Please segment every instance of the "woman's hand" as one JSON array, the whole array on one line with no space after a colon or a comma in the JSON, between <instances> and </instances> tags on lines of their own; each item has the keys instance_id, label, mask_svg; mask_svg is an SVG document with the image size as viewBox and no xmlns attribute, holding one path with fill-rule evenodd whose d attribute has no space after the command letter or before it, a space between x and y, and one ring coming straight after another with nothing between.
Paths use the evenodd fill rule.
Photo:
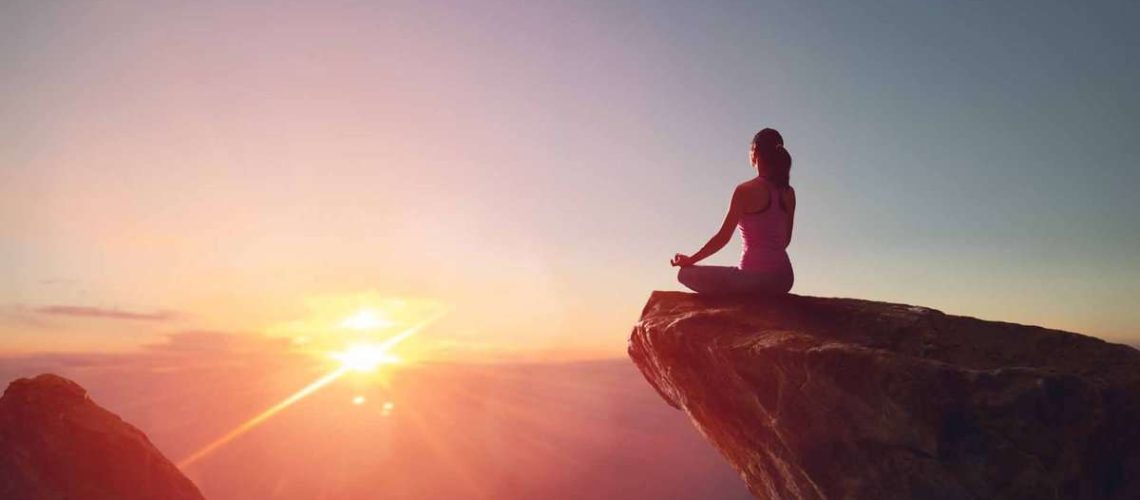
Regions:
<instances>
[{"instance_id":1,"label":"woman's hand","mask_svg":"<svg viewBox=\"0 0 1140 500\"><path fill-rule=\"evenodd\" d=\"M670 262L672 266L681 267L687 267L693 265L693 258L683 254L677 253Z\"/></svg>"}]
</instances>

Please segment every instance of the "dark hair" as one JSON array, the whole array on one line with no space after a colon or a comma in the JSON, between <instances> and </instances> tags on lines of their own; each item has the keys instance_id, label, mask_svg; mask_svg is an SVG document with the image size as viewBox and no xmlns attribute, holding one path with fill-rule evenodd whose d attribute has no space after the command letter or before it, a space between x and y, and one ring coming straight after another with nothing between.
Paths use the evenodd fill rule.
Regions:
<instances>
[{"instance_id":1,"label":"dark hair","mask_svg":"<svg viewBox=\"0 0 1140 500\"><path fill-rule=\"evenodd\" d=\"M785 149L783 138L779 132L771 128L763 128L754 137L752 143L755 153L767 168L768 172L766 179L778 187L782 193L784 189L789 187L792 160L789 152ZM785 209L783 199L781 195L779 202L781 208Z\"/></svg>"}]
</instances>

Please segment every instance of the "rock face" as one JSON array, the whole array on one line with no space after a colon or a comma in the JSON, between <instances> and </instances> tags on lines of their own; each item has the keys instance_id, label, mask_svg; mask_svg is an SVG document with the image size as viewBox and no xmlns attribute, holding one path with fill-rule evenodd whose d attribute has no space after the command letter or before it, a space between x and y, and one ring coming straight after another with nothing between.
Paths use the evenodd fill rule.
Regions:
<instances>
[{"instance_id":1,"label":"rock face","mask_svg":"<svg viewBox=\"0 0 1140 500\"><path fill-rule=\"evenodd\" d=\"M0 400L0 498L16 500L84 500L117 499L179 500L203 498L195 485L155 448L144 434L112 413L96 405L78 384L56 375L44 374L31 379L19 379L11 383Z\"/></svg>"},{"instance_id":2,"label":"rock face","mask_svg":"<svg viewBox=\"0 0 1140 500\"><path fill-rule=\"evenodd\" d=\"M713 298L673 292L654 292L630 338L629 353L647 379L668 403L686 412L697 427L737 469L757 497L775 499L1140 499L1140 351L1081 335L1042 328L947 315L927 308L856 300L790 296L774 298Z\"/></svg>"}]
</instances>

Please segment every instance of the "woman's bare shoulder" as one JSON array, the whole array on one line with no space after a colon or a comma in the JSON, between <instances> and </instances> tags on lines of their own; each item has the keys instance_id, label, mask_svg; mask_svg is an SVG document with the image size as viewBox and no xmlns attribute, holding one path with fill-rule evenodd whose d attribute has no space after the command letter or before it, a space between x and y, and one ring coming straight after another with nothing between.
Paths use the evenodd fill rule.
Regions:
<instances>
[{"instance_id":1,"label":"woman's bare shoulder","mask_svg":"<svg viewBox=\"0 0 1140 500\"><path fill-rule=\"evenodd\" d=\"M744 181L738 184L737 189L749 190L753 190L764 186L765 180L759 177L755 177Z\"/></svg>"},{"instance_id":2,"label":"woman's bare shoulder","mask_svg":"<svg viewBox=\"0 0 1140 500\"><path fill-rule=\"evenodd\" d=\"M769 192L763 183L764 181L758 178L753 178L740 183L735 190L734 197L739 200L744 211L747 212L754 212L763 209L768 203Z\"/></svg>"}]
</instances>

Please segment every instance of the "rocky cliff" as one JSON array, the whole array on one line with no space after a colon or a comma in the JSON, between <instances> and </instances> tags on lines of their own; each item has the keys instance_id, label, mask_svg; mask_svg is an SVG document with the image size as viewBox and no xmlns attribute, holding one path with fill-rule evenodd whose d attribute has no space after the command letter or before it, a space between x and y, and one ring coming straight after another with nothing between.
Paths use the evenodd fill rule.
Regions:
<instances>
[{"instance_id":1,"label":"rocky cliff","mask_svg":"<svg viewBox=\"0 0 1140 500\"><path fill-rule=\"evenodd\" d=\"M710 298L683 293L654 292L630 338L629 353L652 386L670 404L686 412L694 424L737 469L756 497L775 499L1140 499L1140 351L1081 335L1035 327L952 316L927 308L857 300L790 296L775 298Z\"/></svg>"},{"instance_id":2,"label":"rocky cliff","mask_svg":"<svg viewBox=\"0 0 1140 500\"><path fill-rule=\"evenodd\" d=\"M142 432L93 402L78 384L56 375L44 374L31 379L19 379L11 383L0 399L0 498L15 500L143 500L178 500L203 498L193 483L156 449Z\"/></svg>"}]
</instances>

